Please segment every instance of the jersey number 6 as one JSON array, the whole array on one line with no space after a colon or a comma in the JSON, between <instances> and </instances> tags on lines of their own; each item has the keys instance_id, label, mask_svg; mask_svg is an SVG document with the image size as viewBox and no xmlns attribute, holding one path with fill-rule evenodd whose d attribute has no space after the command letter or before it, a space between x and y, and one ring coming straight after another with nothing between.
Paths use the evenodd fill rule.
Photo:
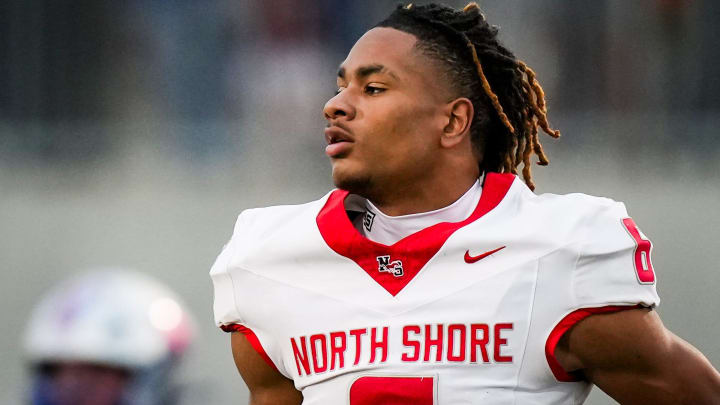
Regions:
<instances>
[{"instance_id":1,"label":"jersey number 6","mask_svg":"<svg viewBox=\"0 0 720 405\"><path fill-rule=\"evenodd\" d=\"M634 251L634 265L639 283L644 284L653 284L655 281L655 274L652 266L651 257L652 243L645 237L631 218L625 218L621 221L629 234L633 239L635 241L636 247Z\"/></svg>"},{"instance_id":2,"label":"jersey number 6","mask_svg":"<svg viewBox=\"0 0 720 405\"><path fill-rule=\"evenodd\" d=\"M434 377L376 376L363 376L354 381L350 387L349 396L349 405L435 405L435 394Z\"/></svg>"}]
</instances>

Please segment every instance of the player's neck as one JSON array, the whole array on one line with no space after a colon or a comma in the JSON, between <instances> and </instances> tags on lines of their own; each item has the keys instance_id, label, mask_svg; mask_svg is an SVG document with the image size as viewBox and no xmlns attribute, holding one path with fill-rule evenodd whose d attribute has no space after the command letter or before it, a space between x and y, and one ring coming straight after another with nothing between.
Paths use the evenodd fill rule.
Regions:
<instances>
[{"instance_id":1,"label":"player's neck","mask_svg":"<svg viewBox=\"0 0 720 405\"><path fill-rule=\"evenodd\" d=\"M392 192L368 198L379 211L388 216L399 216L434 211L451 205L461 197L477 182L477 176L458 176L448 181L436 181L429 184L420 181L416 182L408 182L404 186L392 187Z\"/></svg>"}]
</instances>

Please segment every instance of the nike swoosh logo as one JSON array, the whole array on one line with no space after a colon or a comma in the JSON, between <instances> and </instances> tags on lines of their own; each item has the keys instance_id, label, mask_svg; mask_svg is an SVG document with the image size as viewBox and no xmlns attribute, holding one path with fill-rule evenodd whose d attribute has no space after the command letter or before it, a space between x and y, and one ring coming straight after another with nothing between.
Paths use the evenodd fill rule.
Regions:
<instances>
[{"instance_id":1,"label":"nike swoosh logo","mask_svg":"<svg viewBox=\"0 0 720 405\"><path fill-rule=\"evenodd\" d=\"M507 246L502 246L502 247L486 252L476 256L472 256L469 254L469 250L467 250L464 256L464 259L466 263L474 263L505 248Z\"/></svg>"}]
</instances>

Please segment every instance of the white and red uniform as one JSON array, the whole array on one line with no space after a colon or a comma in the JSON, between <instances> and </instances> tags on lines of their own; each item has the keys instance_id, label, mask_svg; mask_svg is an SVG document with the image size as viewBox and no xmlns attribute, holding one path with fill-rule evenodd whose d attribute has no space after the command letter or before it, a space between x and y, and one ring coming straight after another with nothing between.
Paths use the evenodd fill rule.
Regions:
<instances>
[{"instance_id":1,"label":"white and red uniform","mask_svg":"<svg viewBox=\"0 0 720 405\"><path fill-rule=\"evenodd\" d=\"M623 205L612 200L582 195L535 195L514 175L487 173L478 204L470 216L461 222L435 224L387 246L363 237L348 218L344 204L347 192L336 190L309 204L246 210L239 216L233 235L211 270L215 291L214 311L217 324L227 331L242 331L264 359L302 390L305 405L557 404L582 404L591 386L562 370L553 355L558 340L569 327L590 314L658 304L649 242L628 217Z\"/></svg>"}]
</instances>

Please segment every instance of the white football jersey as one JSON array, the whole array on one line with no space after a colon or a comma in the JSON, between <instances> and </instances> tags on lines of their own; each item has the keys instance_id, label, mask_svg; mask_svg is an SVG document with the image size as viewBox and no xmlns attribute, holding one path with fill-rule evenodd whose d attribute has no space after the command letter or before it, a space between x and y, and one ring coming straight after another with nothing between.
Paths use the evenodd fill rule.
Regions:
<instances>
[{"instance_id":1,"label":"white football jersey","mask_svg":"<svg viewBox=\"0 0 720 405\"><path fill-rule=\"evenodd\" d=\"M515 175L488 173L476 209L464 222L440 223L406 237L391 246L366 240L352 225L343 203L348 193L337 189L319 200L303 205L249 209L240 214L232 237L211 269L215 292L214 308L216 323L227 331L242 331L265 360L302 390L304 405L337 405L582 404L591 386L564 371L554 358L555 344L572 325L590 314L642 306L653 307L659 303L650 255L651 244L628 216L623 205L608 199L581 195L535 195Z\"/></svg>"}]
</instances>

